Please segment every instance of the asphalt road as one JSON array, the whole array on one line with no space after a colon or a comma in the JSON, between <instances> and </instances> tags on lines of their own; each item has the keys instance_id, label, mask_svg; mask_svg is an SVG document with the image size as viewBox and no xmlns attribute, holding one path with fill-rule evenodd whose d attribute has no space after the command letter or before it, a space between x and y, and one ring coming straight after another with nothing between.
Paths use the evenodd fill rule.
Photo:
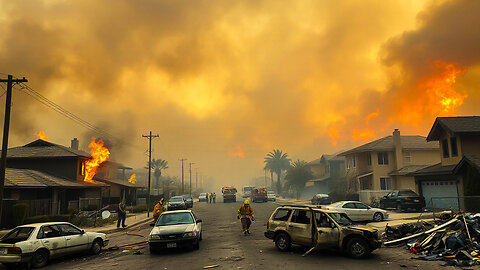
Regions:
<instances>
[{"instance_id":1,"label":"asphalt road","mask_svg":"<svg viewBox=\"0 0 480 270\"><path fill-rule=\"evenodd\" d=\"M203 219L203 240L200 244L200 249L196 251L190 250L170 250L162 254L150 254L147 245L140 245L127 249L121 248L115 251L105 251L96 256L79 255L51 261L45 269L51 270L58 269L201 269L205 266L219 265L216 269L314 269L320 268L337 269L396 269L401 268L438 269L442 263L421 261L412 259L408 251L402 248L382 248L373 252L372 256L363 260L354 260L337 251L315 251L304 257L300 256L308 249L303 247L293 247L292 251L285 253L278 251L271 240L264 237L265 223L272 212L278 205L272 202L252 204L255 213L256 219L251 228L251 235L243 236L240 223L236 218L236 212L241 203L218 203L214 204L196 203L193 209L199 218ZM110 246L139 242L145 240L151 228L146 224L128 231L130 235L126 234L127 230L110 234ZM130 234L139 234L143 237Z\"/></svg>"}]
</instances>

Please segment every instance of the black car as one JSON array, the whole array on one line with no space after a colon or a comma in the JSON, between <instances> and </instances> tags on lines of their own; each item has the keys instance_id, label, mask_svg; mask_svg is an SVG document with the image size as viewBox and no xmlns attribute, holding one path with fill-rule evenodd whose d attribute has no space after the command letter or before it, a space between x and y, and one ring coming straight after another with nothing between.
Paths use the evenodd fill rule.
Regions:
<instances>
[{"instance_id":1,"label":"black car","mask_svg":"<svg viewBox=\"0 0 480 270\"><path fill-rule=\"evenodd\" d=\"M315 205L328 205L332 203L332 201L328 194L317 194L316 195L315 194L311 200L311 203Z\"/></svg>"},{"instance_id":2,"label":"black car","mask_svg":"<svg viewBox=\"0 0 480 270\"><path fill-rule=\"evenodd\" d=\"M418 211L422 210L425 206L425 198L419 195L413 191L408 189L403 190L396 190L392 191L385 196L380 199L380 208L385 209L390 208L394 208L401 211L401 210L414 209Z\"/></svg>"},{"instance_id":3,"label":"black car","mask_svg":"<svg viewBox=\"0 0 480 270\"><path fill-rule=\"evenodd\" d=\"M170 199L167 204L167 211L176 210L185 210L187 209L187 205L185 200L183 196L175 196L171 198Z\"/></svg>"},{"instance_id":4,"label":"black car","mask_svg":"<svg viewBox=\"0 0 480 270\"><path fill-rule=\"evenodd\" d=\"M193 206L193 198L190 194L186 194L181 196L185 197L183 198L185 199L187 208L192 208Z\"/></svg>"}]
</instances>

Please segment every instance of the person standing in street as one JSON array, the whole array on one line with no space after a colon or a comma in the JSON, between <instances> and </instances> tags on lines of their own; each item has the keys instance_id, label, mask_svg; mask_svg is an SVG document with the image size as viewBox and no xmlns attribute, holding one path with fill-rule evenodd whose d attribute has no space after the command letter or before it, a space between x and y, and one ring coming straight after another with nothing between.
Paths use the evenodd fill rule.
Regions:
<instances>
[{"instance_id":1,"label":"person standing in street","mask_svg":"<svg viewBox=\"0 0 480 270\"><path fill-rule=\"evenodd\" d=\"M158 219L161 214L162 214L163 210L163 198L154 206L153 214L154 224Z\"/></svg>"},{"instance_id":2,"label":"person standing in street","mask_svg":"<svg viewBox=\"0 0 480 270\"><path fill-rule=\"evenodd\" d=\"M243 232L245 235L250 234L249 230L251 223L251 221L254 221L254 212L251 206L250 207L249 199L245 200L243 205L238 209L237 214L237 219L241 220Z\"/></svg>"},{"instance_id":3,"label":"person standing in street","mask_svg":"<svg viewBox=\"0 0 480 270\"><path fill-rule=\"evenodd\" d=\"M126 209L124 200L122 200L118 205L117 214L118 212L117 228L120 228L120 223L124 229L126 227L125 223L126 215Z\"/></svg>"},{"instance_id":4,"label":"person standing in street","mask_svg":"<svg viewBox=\"0 0 480 270\"><path fill-rule=\"evenodd\" d=\"M216 194L217 193L213 192L213 203L216 203Z\"/></svg>"}]
</instances>

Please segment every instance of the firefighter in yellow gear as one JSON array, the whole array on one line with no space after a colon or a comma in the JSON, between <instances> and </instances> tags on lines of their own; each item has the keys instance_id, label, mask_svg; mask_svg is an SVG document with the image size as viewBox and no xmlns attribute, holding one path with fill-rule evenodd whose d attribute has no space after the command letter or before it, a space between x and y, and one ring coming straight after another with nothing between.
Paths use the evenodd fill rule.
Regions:
<instances>
[{"instance_id":1,"label":"firefighter in yellow gear","mask_svg":"<svg viewBox=\"0 0 480 270\"><path fill-rule=\"evenodd\" d=\"M237 219L240 219L242 224L243 232L245 235L250 234L249 230L251 223L251 221L254 221L254 212L251 206L250 207L249 199L245 200L243 205L238 209L237 214Z\"/></svg>"},{"instance_id":2,"label":"firefighter in yellow gear","mask_svg":"<svg viewBox=\"0 0 480 270\"><path fill-rule=\"evenodd\" d=\"M156 222L161 214L162 214L163 210L163 198L154 206L153 215L154 222Z\"/></svg>"}]
</instances>

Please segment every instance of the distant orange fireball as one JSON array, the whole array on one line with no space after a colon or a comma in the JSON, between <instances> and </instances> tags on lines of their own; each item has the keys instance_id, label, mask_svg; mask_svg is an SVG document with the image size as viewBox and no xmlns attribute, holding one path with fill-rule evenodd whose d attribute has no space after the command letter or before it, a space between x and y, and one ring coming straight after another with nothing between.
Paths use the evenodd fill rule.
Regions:
<instances>
[{"instance_id":1,"label":"distant orange fireball","mask_svg":"<svg viewBox=\"0 0 480 270\"><path fill-rule=\"evenodd\" d=\"M137 174L133 173L128 180L128 182L132 183L133 184L137 183L136 182L136 175Z\"/></svg>"},{"instance_id":2,"label":"distant orange fireball","mask_svg":"<svg viewBox=\"0 0 480 270\"><path fill-rule=\"evenodd\" d=\"M109 150L104 145L104 143L100 138L97 143L94 137L88 147L92 149L91 154L92 158L84 162L84 167L85 171L84 172L84 181L87 182L94 183L93 179L97 171L97 169L101 164L107 160L110 154Z\"/></svg>"},{"instance_id":3,"label":"distant orange fireball","mask_svg":"<svg viewBox=\"0 0 480 270\"><path fill-rule=\"evenodd\" d=\"M46 135L46 133L42 130L38 131L40 132L35 132L35 135L40 139L41 139L45 141L49 141L49 139Z\"/></svg>"}]
</instances>

